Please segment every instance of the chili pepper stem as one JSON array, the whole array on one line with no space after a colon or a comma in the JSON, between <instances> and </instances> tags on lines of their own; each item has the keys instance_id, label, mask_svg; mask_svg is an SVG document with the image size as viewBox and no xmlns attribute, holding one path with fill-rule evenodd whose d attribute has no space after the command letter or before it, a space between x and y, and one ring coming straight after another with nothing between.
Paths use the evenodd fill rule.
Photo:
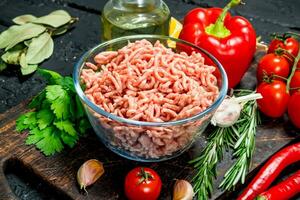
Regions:
<instances>
[{"instance_id":1,"label":"chili pepper stem","mask_svg":"<svg viewBox=\"0 0 300 200\"><path fill-rule=\"evenodd\" d=\"M212 35L218 38L224 38L230 35L231 34L230 30L227 29L224 25L224 20L228 11L233 7L242 3L241 0L232 0L224 7L222 12L215 23L216 24L211 24L205 28L205 32L210 35Z\"/></svg>"},{"instance_id":2,"label":"chili pepper stem","mask_svg":"<svg viewBox=\"0 0 300 200\"><path fill-rule=\"evenodd\" d=\"M294 75L297 68L297 65L300 59L300 49L299 51L294 61L294 62L291 73L287 80L287 84L286 91L288 93L290 89L290 86L291 80Z\"/></svg>"}]
</instances>

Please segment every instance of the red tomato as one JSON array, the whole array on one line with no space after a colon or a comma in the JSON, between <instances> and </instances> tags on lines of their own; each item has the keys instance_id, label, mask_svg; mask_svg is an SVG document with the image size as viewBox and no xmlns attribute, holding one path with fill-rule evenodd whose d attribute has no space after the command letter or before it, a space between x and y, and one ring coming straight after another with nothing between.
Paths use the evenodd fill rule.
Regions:
<instances>
[{"instance_id":1,"label":"red tomato","mask_svg":"<svg viewBox=\"0 0 300 200\"><path fill-rule=\"evenodd\" d=\"M292 94L297 91L300 91L300 70L296 70L291 80L290 84L290 88L293 88L290 90L291 94ZM298 62L298 67L299 65L298 69L300 66L300 62Z\"/></svg>"},{"instance_id":2,"label":"red tomato","mask_svg":"<svg viewBox=\"0 0 300 200\"><path fill-rule=\"evenodd\" d=\"M260 60L258 64L257 71L257 78L258 82L261 82L263 80L263 76L266 74L268 76L272 75L272 74L286 78L288 77L290 70L290 65L289 63L284 56L280 55L276 55L275 53L271 53L263 56Z\"/></svg>"},{"instance_id":3,"label":"red tomato","mask_svg":"<svg viewBox=\"0 0 300 200\"><path fill-rule=\"evenodd\" d=\"M276 49L280 47L281 48L286 50L295 57L296 57L299 49L299 43L295 38L291 37L284 39L278 39L276 38L272 40L269 46L268 53L274 53Z\"/></svg>"},{"instance_id":4,"label":"red tomato","mask_svg":"<svg viewBox=\"0 0 300 200\"><path fill-rule=\"evenodd\" d=\"M298 128L300 128L300 96L300 91L296 91L291 97L288 104L288 114L289 118L294 125L295 126Z\"/></svg>"},{"instance_id":5,"label":"red tomato","mask_svg":"<svg viewBox=\"0 0 300 200\"><path fill-rule=\"evenodd\" d=\"M159 197L162 185L161 179L160 178L158 174L153 170L149 168L137 167L130 171L127 175L125 179L125 193L126 195L129 200L155 200Z\"/></svg>"},{"instance_id":6,"label":"red tomato","mask_svg":"<svg viewBox=\"0 0 300 200\"><path fill-rule=\"evenodd\" d=\"M267 116L275 118L279 117L283 115L287 108L288 103L290 95L286 92L286 84L282 81L278 80L274 80L270 83L263 82L258 86L257 91L259 94L260 92L263 97L263 98L257 100L258 106L261 112L265 114Z\"/></svg>"}]
</instances>

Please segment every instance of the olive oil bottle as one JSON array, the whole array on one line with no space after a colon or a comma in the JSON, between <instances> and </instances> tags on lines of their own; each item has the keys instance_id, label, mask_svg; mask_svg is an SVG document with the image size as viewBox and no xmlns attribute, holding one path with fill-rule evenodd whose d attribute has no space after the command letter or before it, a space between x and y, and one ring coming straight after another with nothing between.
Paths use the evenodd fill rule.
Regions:
<instances>
[{"instance_id":1,"label":"olive oil bottle","mask_svg":"<svg viewBox=\"0 0 300 200\"><path fill-rule=\"evenodd\" d=\"M102 33L102 40L104 41L119 37L128 35L141 34L145 34L168 35L169 30L170 12L168 7L163 1L159 0L110 0L105 6L103 10L102 17L103 32Z\"/></svg>"}]
</instances>

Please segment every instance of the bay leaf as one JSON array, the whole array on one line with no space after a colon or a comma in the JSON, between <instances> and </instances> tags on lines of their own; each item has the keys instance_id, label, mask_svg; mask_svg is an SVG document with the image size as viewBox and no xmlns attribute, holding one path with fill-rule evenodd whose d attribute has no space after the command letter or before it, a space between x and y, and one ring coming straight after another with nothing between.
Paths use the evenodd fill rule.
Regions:
<instances>
[{"instance_id":1,"label":"bay leaf","mask_svg":"<svg viewBox=\"0 0 300 200\"><path fill-rule=\"evenodd\" d=\"M64 29L60 29L53 31L53 33L51 34L56 35L60 35L65 33L69 30L66 28Z\"/></svg>"},{"instance_id":2,"label":"bay leaf","mask_svg":"<svg viewBox=\"0 0 300 200\"><path fill-rule=\"evenodd\" d=\"M12 21L15 23L20 25L25 24L32 21L36 19L37 17L34 16L30 14L25 14L27 15L23 15L15 17Z\"/></svg>"},{"instance_id":3,"label":"bay leaf","mask_svg":"<svg viewBox=\"0 0 300 200\"><path fill-rule=\"evenodd\" d=\"M1 33L0 36L0 49L7 47L9 44L16 36L19 32L20 26L16 25L14 25L12 26L6 30Z\"/></svg>"},{"instance_id":4,"label":"bay leaf","mask_svg":"<svg viewBox=\"0 0 300 200\"><path fill-rule=\"evenodd\" d=\"M26 62L29 64L36 64L40 63L51 56L53 52L54 44L52 39L49 33L45 32L36 38L33 38L28 48L26 56Z\"/></svg>"},{"instance_id":5,"label":"bay leaf","mask_svg":"<svg viewBox=\"0 0 300 200\"><path fill-rule=\"evenodd\" d=\"M59 10L52 12L49 14L38 18L33 21L33 23L42 24L48 25L53 27L56 28L66 24L71 21L72 18L71 17L66 11L62 10Z\"/></svg>"},{"instance_id":6,"label":"bay leaf","mask_svg":"<svg viewBox=\"0 0 300 200\"><path fill-rule=\"evenodd\" d=\"M22 75L27 75L32 73L37 70L38 66L39 65L33 64L28 64L26 61L26 54L24 53L22 53L20 57L20 61L21 71Z\"/></svg>"},{"instance_id":7,"label":"bay leaf","mask_svg":"<svg viewBox=\"0 0 300 200\"><path fill-rule=\"evenodd\" d=\"M46 28L40 25L33 24L31 23L27 23L27 24L16 26L18 27L14 28L11 34L14 36L10 36L2 39L4 39L10 40L8 44L6 46L6 51L13 47L17 44L24 41L25 40L30 39L39 35L45 31L46 29ZM1 36L0 34L0 45L1 43ZM10 29L9 27L8 31ZM1 49L1 45L0 47Z\"/></svg>"},{"instance_id":8,"label":"bay leaf","mask_svg":"<svg viewBox=\"0 0 300 200\"><path fill-rule=\"evenodd\" d=\"M9 64L18 65L19 63L20 57L22 53L22 50L18 50L14 51L8 51L4 54L1 57L1 59L5 62Z\"/></svg>"},{"instance_id":9,"label":"bay leaf","mask_svg":"<svg viewBox=\"0 0 300 200\"><path fill-rule=\"evenodd\" d=\"M25 46L26 47L23 43L20 43L18 44L14 47L12 48L8 51L4 53L1 57L3 61L9 64L18 65L19 63L20 58L21 54L24 50Z\"/></svg>"},{"instance_id":10,"label":"bay leaf","mask_svg":"<svg viewBox=\"0 0 300 200\"><path fill-rule=\"evenodd\" d=\"M7 64L0 58L0 72L7 68Z\"/></svg>"}]
</instances>

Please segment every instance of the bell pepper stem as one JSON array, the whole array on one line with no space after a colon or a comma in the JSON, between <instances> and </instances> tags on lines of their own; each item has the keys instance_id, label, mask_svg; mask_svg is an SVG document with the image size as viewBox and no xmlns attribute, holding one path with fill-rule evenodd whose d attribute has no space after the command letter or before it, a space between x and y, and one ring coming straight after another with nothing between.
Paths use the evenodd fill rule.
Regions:
<instances>
[{"instance_id":1,"label":"bell pepper stem","mask_svg":"<svg viewBox=\"0 0 300 200\"><path fill-rule=\"evenodd\" d=\"M224 38L230 35L231 34L230 30L229 30L225 27L224 22L227 12L233 7L242 3L242 1L240 0L232 0L224 7L222 12L214 24L211 24L205 28L205 32L210 35L212 35L218 38Z\"/></svg>"},{"instance_id":2,"label":"bell pepper stem","mask_svg":"<svg viewBox=\"0 0 300 200\"><path fill-rule=\"evenodd\" d=\"M297 68L297 65L300 59L300 50L299 50L297 55L294 61L294 62L291 73L288 78L287 80L287 84L286 91L288 93L290 89L290 86L291 80L294 75Z\"/></svg>"}]
</instances>

